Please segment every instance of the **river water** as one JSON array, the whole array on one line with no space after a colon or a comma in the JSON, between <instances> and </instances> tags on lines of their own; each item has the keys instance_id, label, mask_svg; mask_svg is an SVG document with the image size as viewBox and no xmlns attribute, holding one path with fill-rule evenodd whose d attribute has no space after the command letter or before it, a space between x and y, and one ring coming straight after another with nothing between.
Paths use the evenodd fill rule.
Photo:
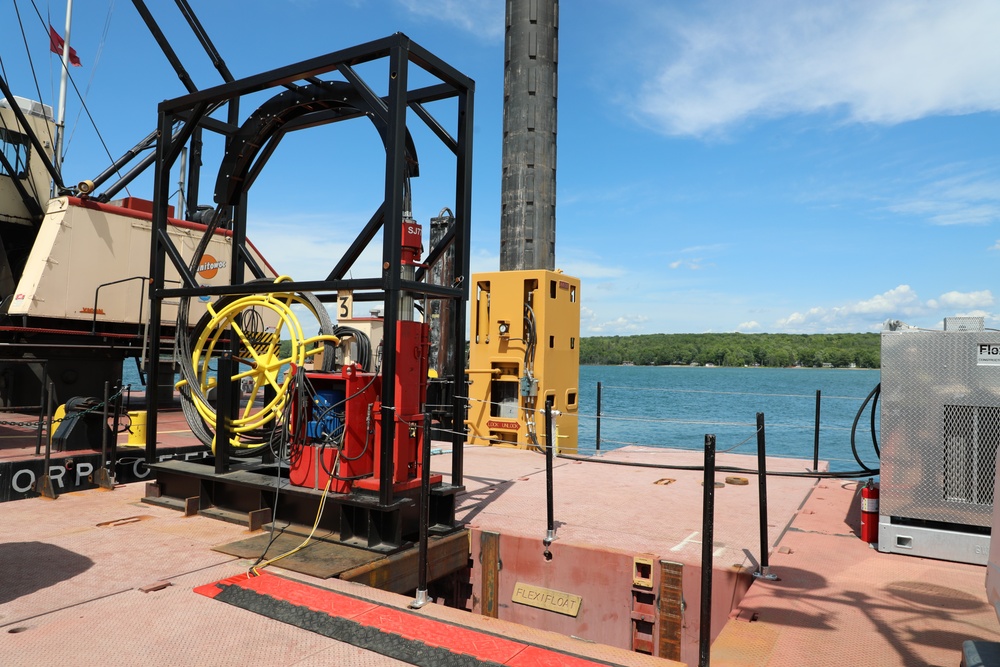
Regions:
<instances>
[{"instance_id":1,"label":"river water","mask_svg":"<svg viewBox=\"0 0 1000 667\"><path fill-rule=\"evenodd\" d=\"M817 389L821 392L820 413L820 459L829 461L831 471L851 471L861 469L851 453L851 426L861 405L880 380L879 370L782 368L662 367L636 366L582 366L580 372L579 453L590 454L596 449L597 384L601 382L601 451L629 444L703 450L706 434L715 434L718 452L735 447L734 453L756 454L756 413L764 413L767 456L803 458L811 462L813 456ZM870 402L858 423L855 439L857 451L868 467L877 468L878 460L871 441ZM879 424L876 411L876 436Z\"/></svg>"},{"instance_id":2,"label":"river water","mask_svg":"<svg viewBox=\"0 0 1000 667\"><path fill-rule=\"evenodd\" d=\"M580 370L579 423L579 453L590 454L596 450L597 384L602 383L601 451L630 444L703 450L706 433L716 435L718 452L733 448L736 453L756 454L756 413L764 413L767 456L802 458L812 462L814 445L816 390L821 392L820 459L828 461L833 471L851 471L860 469L851 452L851 425L865 398L879 382L880 371L835 369L612 366L582 366ZM858 453L869 468L879 467L871 440L870 403L857 425L855 440ZM142 389L133 363L125 363L125 382L132 382L133 391Z\"/></svg>"}]
</instances>

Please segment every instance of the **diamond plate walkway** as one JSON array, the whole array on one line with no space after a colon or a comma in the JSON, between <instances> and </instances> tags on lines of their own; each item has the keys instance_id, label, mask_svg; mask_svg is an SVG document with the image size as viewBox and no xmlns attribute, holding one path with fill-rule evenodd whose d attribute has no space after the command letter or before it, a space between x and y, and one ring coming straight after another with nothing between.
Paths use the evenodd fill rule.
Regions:
<instances>
[{"instance_id":1,"label":"diamond plate walkway","mask_svg":"<svg viewBox=\"0 0 1000 667\"><path fill-rule=\"evenodd\" d=\"M250 561L212 551L211 546L247 536L245 527L200 516L186 517L175 511L141 503L143 484L119 485L113 492L94 490L66 493L54 501L38 498L3 503L0 515L0 663L5 667L98 664L112 665L244 667L251 665L295 666L348 665L355 667L395 667L412 663L193 593L193 589L225 579L245 577ZM349 582L325 580L282 571L282 575L333 592L345 599L361 599L388 623L393 620L394 642L413 641L413 630L439 629L438 640L463 634L459 627L467 627L484 642L519 649L520 665L569 665L570 655L594 664L648 667L678 664L434 604L412 613L405 609L412 599Z\"/></svg>"},{"instance_id":2,"label":"diamond plate walkway","mask_svg":"<svg viewBox=\"0 0 1000 667\"><path fill-rule=\"evenodd\" d=\"M515 667L596 667L618 664L604 660L594 660L546 646L541 646L461 624L428 617L417 612L381 604L362 597L337 592L265 573L255 577L241 575L196 588L196 593L362 648L412 664L427 667L478 667L500 665ZM466 615L465 621L473 620L471 615Z\"/></svg>"},{"instance_id":3,"label":"diamond plate walkway","mask_svg":"<svg viewBox=\"0 0 1000 667\"><path fill-rule=\"evenodd\" d=\"M795 666L830 667L959 665L963 640L1000 641L1000 623L984 592L986 567L877 552L857 537L859 514L856 483L828 480L818 484L771 556L771 571L779 576L778 582L755 581L712 646L712 666L769 667Z\"/></svg>"}]
</instances>

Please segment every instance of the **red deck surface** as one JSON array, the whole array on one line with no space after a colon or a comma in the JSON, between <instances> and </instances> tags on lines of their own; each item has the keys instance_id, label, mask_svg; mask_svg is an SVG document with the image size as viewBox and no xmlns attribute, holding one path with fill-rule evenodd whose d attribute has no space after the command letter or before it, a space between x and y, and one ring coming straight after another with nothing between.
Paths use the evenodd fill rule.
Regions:
<instances>
[{"instance_id":1,"label":"red deck surface","mask_svg":"<svg viewBox=\"0 0 1000 667\"><path fill-rule=\"evenodd\" d=\"M505 448L465 447L466 492L458 498L458 516L472 528L473 611L480 611L480 601L486 597L480 584L481 536L487 533L500 533L499 618L625 648L633 647L632 612L655 614L656 605L642 611L633 607L633 557L648 557L654 565L652 594L659 595L659 560L683 564L684 613L680 659L695 664L698 656L702 533L703 473L699 471L614 465L557 458L554 473L554 511L557 539L551 546L551 559L545 559L542 541L546 533L544 456L535 452ZM715 480L724 485L715 490L713 636L723 627L734 603L740 599L761 556L756 475L719 472ZM808 478L771 477L768 488L768 539L773 546L816 482ZM565 616L510 601L518 582L582 596L583 601L578 617ZM697 467L703 462L700 452L629 447L605 453L605 460ZM717 456L717 465L755 469L756 456L728 453ZM806 461L769 458L770 471L805 471ZM434 472L450 471L450 456L434 457ZM744 484L723 483L729 477L739 477ZM659 652L657 637L653 636L654 654Z\"/></svg>"},{"instance_id":2,"label":"red deck surface","mask_svg":"<svg viewBox=\"0 0 1000 667\"><path fill-rule=\"evenodd\" d=\"M63 494L56 500L35 498L2 504L0 530L0 666L29 667L45 664L91 664L161 666L313 665L394 666L406 663L192 593L195 588L229 577L244 576L250 562L215 552L210 546L248 537L246 528L200 516L184 517L178 512L140 502L144 484L129 484L111 491L93 490ZM417 612L420 618L437 619L496 637L582 655L605 664L644 667L673 663L431 604ZM360 603L384 615L406 607L412 599L340 580L324 580L282 571L283 575L372 601ZM522 661L535 652L529 646L518 654ZM141 590L159 582L170 584L147 592Z\"/></svg>"},{"instance_id":3,"label":"red deck surface","mask_svg":"<svg viewBox=\"0 0 1000 667\"><path fill-rule=\"evenodd\" d=\"M958 665L961 659L961 643L968 639L1000 641L1000 624L985 594L985 567L878 552L858 539L857 484L847 482L827 481L819 484L788 530L771 560L772 570L781 580L753 584L712 648L712 664L745 667L876 665L881 666Z\"/></svg>"},{"instance_id":4,"label":"red deck surface","mask_svg":"<svg viewBox=\"0 0 1000 667\"><path fill-rule=\"evenodd\" d=\"M543 667L547 665L562 665L568 667L596 667L607 664L537 646L421 616L417 613L370 602L299 582L263 573L259 576L251 578L241 575L196 588L195 592L214 598L231 586L256 592L265 600L282 600L334 618L344 619L360 626L371 628L431 647L441 648L453 653L471 656L476 659L506 665L516 665L524 667Z\"/></svg>"},{"instance_id":5,"label":"red deck surface","mask_svg":"<svg viewBox=\"0 0 1000 667\"><path fill-rule=\"evenodd\" d=\"M401 662L193 594L193 588L245 572L248 562L212 551L211 546L247 537L244 527L140 503L143 484L131 484L108 491L95 490L63 494L58 500L30 499L0 504L0 664L13 666L47 664L237 665L397 665ZM985 567L878 553L856 538L855 484L825 481L814 489L811 482L795 481L795 485L771 484L771 541L779 541L770 563L780 582L755 582L712 647L712 665L957 665L964 639L1000 640L1000 625L984 594ZM662 470L574 463L562 460L557 461L556 505L557 535L552 563L559 564L571 550L596 549L606 553L667 552L688 563L700 554L700 485L697 477ZM503 552L505 585L514 585L518 557L540 560L545 526L543 459L529 452L474 448L466 450L467 493L460 497L459 513L477 530L499 529L516 541L523 553ZM518 642L586 655L593 660L632 665L672 664L569 637L577 632L556 633L430 604L419 615L477 629ZM717 494L716 568L750 563L756 551L756 485L725 485ZM410 599L352 584L291 574L275 569L285 575L370 601L372 606L403 608ZM448 456L434 457L435 472L450 471ZM145 594L141 588L162 580L172 585ZM690 606L697 597L697 590L684 593ZM653 483L666 477L676 480L666 485ZM639 456L625 450L616 457Z\"/></svg>"}]
</instances>

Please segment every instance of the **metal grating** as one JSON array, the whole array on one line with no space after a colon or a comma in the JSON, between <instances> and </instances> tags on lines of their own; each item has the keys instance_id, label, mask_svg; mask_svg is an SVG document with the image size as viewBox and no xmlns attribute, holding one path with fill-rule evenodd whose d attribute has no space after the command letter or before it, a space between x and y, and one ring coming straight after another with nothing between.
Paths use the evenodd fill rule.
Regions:
<instances>
[{"instance_id":1,"label":"metal grating","mask_svg":"<svg viewBox=\"0 0 1000 667\"><path fill-rule=\"evenodd\" d=\"M998 442L1000 438L1000 407L945 405L943 413L944 423L943 497L944 501L992 506L994 495L995 464Z\"/></svg>"},{"instance_id":2,"label":"metal grating","mask_svg":"<svg viewBox=\"0 0 1000 667\"><path fill-rule=\"evenodd\" d=\"M884 518L925 521L956 526L989 527L992 517L994 466L1000 435L1000 366L987 361L980 352L983 345L1000 345L1000 331L886 331L882 333L881 410L881 483L880 514Z\"/></svg>"},{"instance_id":3,"label":"metal grating","mask_svg":"<svg viewBox=\"0 0 1000 667\"><path fill-rule=\"evenodd\" d=\"M958 316L944 318L944 331L961 331L980 332L985 330L985 319L981 316Z\"/></svg>"}]
</instances>

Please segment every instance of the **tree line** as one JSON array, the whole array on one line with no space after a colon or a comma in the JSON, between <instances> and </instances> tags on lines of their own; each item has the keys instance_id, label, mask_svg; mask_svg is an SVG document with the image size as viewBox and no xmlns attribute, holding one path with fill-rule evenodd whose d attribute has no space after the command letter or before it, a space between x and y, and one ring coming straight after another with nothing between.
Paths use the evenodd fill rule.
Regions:
<instances>
[{"instance_id":1,"label":"tree line","mask_svg":"<svg viewBox=\"0 0 1000 667\"><path fill-rule=\"evenodd\" d=\"M707 333L702 334L655 334L628 336L602 336L582 338L580 342L580 363L590 365L673 365L760 366L783 367L793 366L818 367L828 366L837 367L880 368L880 333L830 334L779 334Z\"/></svg>"}]
</instances>

